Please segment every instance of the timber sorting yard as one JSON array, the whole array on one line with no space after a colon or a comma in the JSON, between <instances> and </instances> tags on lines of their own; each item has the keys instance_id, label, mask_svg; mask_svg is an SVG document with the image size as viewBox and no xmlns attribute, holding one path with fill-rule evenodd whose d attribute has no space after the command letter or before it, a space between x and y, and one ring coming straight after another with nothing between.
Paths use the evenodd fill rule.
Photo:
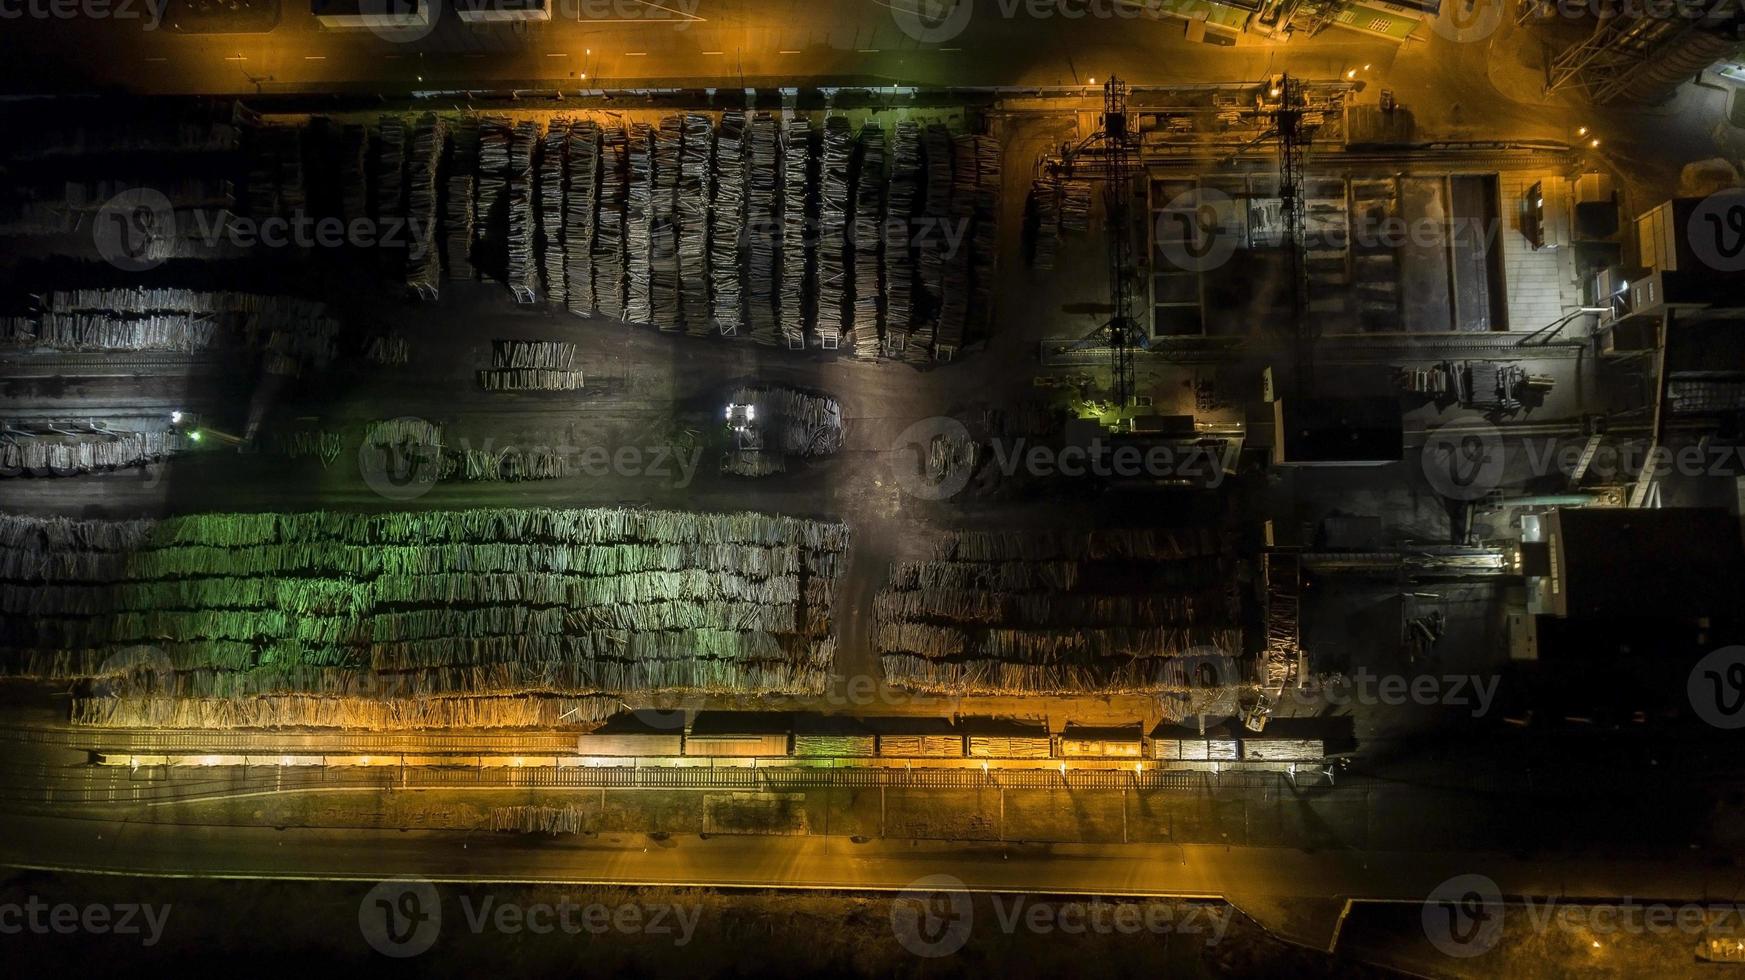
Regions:
<instances>
[{"instance_id":1,"label":"timber sorting yard","mask_svg":"<svg viewBox=\"0 0 1745 980\"><path fill-rule=\"evenodd\" d=\"M478 2L177 4L142 21L25 12L0 83L0 812L0 945L73 970L196 967L219 950L470 975L512 963L532 974L1039 975L1096 967L1114 975L1694 975L1745 954L1723 914L1737 891L1738 713L1745 700L1741 279L1745 274L1745 81L1737 13L1709 3L1699 24L1478 5L1192 1L1179 5L647 3ZM83 912L159 904L183 911L141 955ZM1699 927L1601 929L1632 914L1647 895ZM35 928L31 908L73 905L78 929Z\"/></svg>"}]
</instances>

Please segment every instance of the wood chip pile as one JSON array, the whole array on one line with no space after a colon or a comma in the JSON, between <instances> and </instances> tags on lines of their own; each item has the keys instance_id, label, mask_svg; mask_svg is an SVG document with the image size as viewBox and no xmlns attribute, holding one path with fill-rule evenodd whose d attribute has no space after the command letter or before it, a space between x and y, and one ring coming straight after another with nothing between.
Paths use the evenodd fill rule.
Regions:
<instances>
[{"instance_id":1,"label":"wood chip pile","mask_svg":"<svg viewBox=\"0 0 1745 980\"><path fill-rule=\"evenodd\" d=\"M8 674L74 684L73 721L108 726L278 727L283 726L395 728L582 725L611 716L618 697L651 690L721 693L820 693L834 657L830 597L849 542L845 526L754 514L716 515L630 510L489 509L451 512L386 513L210 514L147 522L0 517L0 667Z\"/></svg>"},{"instance_id":2,"label":"wood chip pile","mask_svg":"<svg viewBox=\"0 0 1745 980\"><path fill-rule=\"evenodd\" d=\"M1208 530L1101 530L1090 532L955 532L937 543L933 560L894 565L889 586L875 598L874 640L890 685L917 691L953 695L1105 694L1175 691L1190 683L1173 657L1215 648L1233 657L1243 652L1234 569L1218 533Z\"/></svg>"}]
</instances>

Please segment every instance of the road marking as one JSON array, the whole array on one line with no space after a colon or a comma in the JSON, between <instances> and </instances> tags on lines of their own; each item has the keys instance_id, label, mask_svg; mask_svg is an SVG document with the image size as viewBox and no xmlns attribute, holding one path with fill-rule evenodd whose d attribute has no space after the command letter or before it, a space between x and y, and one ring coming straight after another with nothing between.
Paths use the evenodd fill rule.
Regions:
<instances>
[{"instance_id":1,"label":"road marking","mask_svg":"<svg viewBox=\"0 0 1745 980\"><path fill-rule=\"evenodd\" d=\"M231 61L243 61L248 60L243 56L238 55L236 56L225 56L224 60Z\"/></svg>"},{"instance_id":2,"label":"road marking","mask_svg":"<svg viewBox=\"0 0 1745 980\"><path fill-rule=\"evenodd\" d=\"M567 57L567 53L557 52L559 53L546 53L546 57L558 58L562 58Z\"/></svg>"},{"instance_id":3,"label":"road marking","mask_svg":"<svg viewBox=\"0 0 1745 980\"><path fill-rule=\"evenodd\" d=\"M879 53L879 49L857 49L857 53Z\"/></svg>"},{"instance_id":4,"label":"road marking","mask_svg":"<svg viewBox=\"0 0 1745 980\"><path fill-rule=\"evenodd\" d=\"M326 60L326 56L304 56L304 60Z\"/></svg>"},{"instance_id":5,"label":"road marking","mask_svg":"<svg viewBox=\"0 0 1745 980\"><path fill-rule=\"evenodd\" d=\"M802 53L798 50L779 50L778 54L786 55L790 55Z\"/></svg>"},{"instance_id":6,"label":"road marking","mask_svg":"<svg viewBox=\"0 0 1745 980\"><path fill-rule=\"evenodd\" d=\"M725 53L722 51L703 51L699 54L706 55L721 55Z\"/></svg>"},{"instance_id":7,"label":"road marking","mask_svg":"<svg viewBox=\"0 0 1745 980\"><path fill-rule=\"evenodd\" d=\"M630 57L635 57L646 56L646 52L637 51L639 52L625 52L625 56Z\"/></svg>"}]
</instances>

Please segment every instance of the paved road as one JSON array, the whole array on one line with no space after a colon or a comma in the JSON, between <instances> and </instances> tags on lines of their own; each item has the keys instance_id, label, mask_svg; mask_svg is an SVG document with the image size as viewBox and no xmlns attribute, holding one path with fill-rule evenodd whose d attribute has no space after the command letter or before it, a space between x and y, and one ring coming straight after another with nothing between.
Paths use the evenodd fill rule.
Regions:
<instances>
[{"instance_id":1,"label":"paved road","mask_svg":"<svg viewBox=\"0 0 1745 980\"><path fill-rule=\"evenodd\" d=\"M1277 933L1323 948L1330 945L1349 899L1418 901L1455 874L1484 873L1497 881L1504 896L1633 897L1680 901L1733 901L1745 880L1739 871L1702 868L1693 862L1534 860L1480 853L1366 853L1186 845L972 844L889 841L854 842L834 837L734 837L650 839L639 835L530 840L521 836L411 831L325 831L195 827L23 816L8 818L8 832L0 842L0 862L13 867L133 874L364 881L401 876L434 880L900 891L927 875L950 874L975 891L1225 898Z\"/></svg>"},{"instance_id":2,"label":"paved road","mask_svg":"<svg viewBox=\"0 0 1745 980\"><path fill-rule=\"evenodd\" d=\"M1028 15L1031 5L1010 0L978 0L960 32L922 41L899 26L911 0L680 0L665 5L635 0L556 0L553 20L540 24L470 26L449 15L426 37L394 42L367 31L323 29L302 0L284 0L278 25L268 33L191 35L153 24L139 0L141 17L126 19L18 19L7 21L8 36L20 39L20 57L0 68L0 84L9 89L31 91L121 87L151 93L241 94L326 91L436 91L466 88L616 88L680 82L733 88L826 83L933 85L1082 85L1112 70L1139 84L1256 78L1275 65L1331 78L1353 65L1388 63L1398 48L1394 43L1338 30L1285 46L1248 39L1238 48L1187 42L1182 21L1155 17L1066 17L1049 5L1044 20Z\"/></svg>"}]
</instances>

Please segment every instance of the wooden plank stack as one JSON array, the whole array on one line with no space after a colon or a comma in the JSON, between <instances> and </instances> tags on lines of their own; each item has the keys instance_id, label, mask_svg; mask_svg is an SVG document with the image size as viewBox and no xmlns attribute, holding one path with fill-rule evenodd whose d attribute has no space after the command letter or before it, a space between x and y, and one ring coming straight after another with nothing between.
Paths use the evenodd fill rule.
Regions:
<instances>
[{"instance_id":1,"label":"wooden plank stack","mask_svg":"<svg viewBox=\"0 0 1745 980\"><path fill-rule=\"evenodd\" d=\"M414 134L408 173L406 282L420 296L432 299L436 297L441 275L441 255L435 239L438 217L438 194L437 171L444 134L444 126L433 113L421 118Z\"/></svg>"},{"instance_id":2,"label":"wooden plank stack","mask_svg":"<svg viewBox=\"0 0 1745 980\"><path fill-rule=\"evenodd\" d=\"M445 223L444 250L448 276L462 280L473 278L472 252L475 235L475 187L479 145L479 126L477 118L465 117L454 129L449 144L447 165L446 196L443 209Z\"/></svg>"},{"instance_id":3,"label":"wooden plank stack","mask_svg":"<svg viewBox=\"0 0 1745 980\"><path fill-rule=\"evenodd\" d=\"M779 297L778 260L782 243L779 230L784 214L781 195L784 188L781 136L777 121L767 114L759 113L749 123L748 158L747 227L745 245L748 252L747 267L748 322L752 339L760 345L773 346L779 342L778 324Z\"/></svg>"},{"instance_id":4,"label":"wooden plank stack","mask_svg":"<svg viewBox=\"0 0 1745 980\"><path fill-rule=\"evenodd\" d=\"M477 271L483 274L499 273L505 266L511 128L508 118L491 116L480 122L474 224L475 242L472 261Z\"/></svg>"},{"instance_id":5,"label":"wooden plank stack","mask_svg":"<svg viewBox=\"0 0 1745 980\"><path fill-rule=\"evenodd\" d=\"M571 121L559 119L553 121L546 132L537 160L536 198L538 221L536 244L541 260L541 279L546 300L559 304L566 304L568 293L566 278L568 238L565 233L567 210L565 200L567 185L565 168Z\"/></svg>"},{"instance_id":6,"label":"wooden plank stack","mask_svg":"<svg viewBox=\"0 0 1745 980\"><path fill-rule=\"evenodd\" d=\"M625 286L627 231L628 142L624 129L612 125L602 131L597 222L592 256L593 260L595 307L600 315L613 319L627 319Z\"/></svg>"},{"instance_id":7,"label":"wooden plank stack","mask_svg":"<svg viewBox=\"0 0 1745 980\"><path fill-rule=\"evenodd\" d=\"M713 332L710 298L709 245L710 200L715 151L713 126L707 117L690 113L682 119L683 137L679 163L679 177L675 206L678 236L679 300L682 321L687 332L695 336L705 336Z\"/></svg>"},{"instance_id":8,"label":"wooden plank stack","mask_svg":"<svg viewBox=\"0 0 1745 980\"><path fill-rule=\"evenodd\" d=\"M302 726L383 728L574 725L579 701L649 692L817 695L833 664L830 598L848 545L847 527L779 517L614 510L482 510L393 513L209 514L152 521L84 521L0 516L0 673L79 686L70 719L81 725L195 727ZM531 478L562 462L536 457L509 461L489 455L455 457L456 477ZM373 439L428 439L432 432L383 425Z\"/></svg>"},{"instance_id":9,"label":"wooden plank stack","mask_svg":"<svg viewBox=\"0 0 1745 980\"><path fill-rule=\"evenodd\" d=\"M540 139L540 125L532 121L523 121L512 131L509 147L507 264L506 277L508 286L519 302L533 302L537 297L537 267L533 253L533 222L532 206L533 156Z\"/></svg>"},{"instance_id":10,"label":"wooden plank stack","mask_svg":"<svg viewBox=\"0 0 1745 980\"><path fill-rule=\"evenodd\" d=\"M651 319L663 333L681 329L681 310L678 288L679 277L677 199L684 132L682 116L672 115L663 118L655 133L654 169L655 173L655 188L650 226Z\"/></svg>"},{"instance_id":11,"label":"wooden plank stack","mask_svg":"<svg viewBox=\"0 0 1745 980\"><path fill-rule=\"evenodd\" d=\"M744 323L744 292L742 285L749 248L743 248L746 213L746 159L748 146L745 113L731 110L723 114L715 143L715 171L714 192L710 211L709 260L712 295L711 315L714 327L722 336L737 336Z\"/></svg>"},{"instance_id":12,"label":"wooden plank stack","mask_svg":"<svg viewBox=\"0 0 1745 980\"><path fill-rule=\"evenodd\" d=\"M869 122L859 131L859 159L851 240L853 259L853 271L850 328L852 332L855 357L876 359L882 353L883 303L882 265L885 242L884 210L887 181L884 134L881 127Z\"/></svg>"},{"instance_id":13,"label":"wooden plank stack","mask_svg":"<svg viewBox=\"0 0 1745 980\"><path fill-rule=\"evenodd\" d=\"M565 301L570 312L581 315L590 313L596 309L593 252L595 243L596 211L599 199L600 143L599 127L591 120L572 123L567 132L567 166L565 196L564 253Z\"/></svg>"},{"instance_id":14,"label":"wooden plank stack","mask_svg":"<svg viewBox=\"0 0 1745 980\"><path fill-rule=\"evenodd\" d=\"M651 255L655 201L654 134L651 127L643 123L632 123L628 139L629 181L626 201L627 299L622 319L634 323L651 323L653 312L652 300Z\"/></svg>"},{"instance_id":15,"label":"wooden plank stack","mask_svg":"<svg viewBox=\"0 0 1745 980\"><path fill-rule=\"evenodd\" d=\"M852 127L844 116L831 116L826 120L822 141L823 149L820 170L819 211L819 240L817 248L816 299L816 333L822 347L835 350L840 344L851 299L849 224L854 203L853 170L855 143Z\"/></svg>"},{"instance_id":16,"label":"wooden plank stack","mask_svg":"<svg viewBox=\"0 0 1745 980\"><path fill-rule=\"evenodd\" d=\"M905 120L897 124L893 142L885 253L885 351L892 356L903 356L915 316L916 255L913 243L915 236L915 218L920 201L923 176L923 153L920 128L915 122Z\"/></svg>"},{"instance_id":17,"label":"wooden plank stack","mask_svg":"<svg viewBox=\"0 0 1745 980\"><path fill-rule=\"evenodd\" d=\"M814 245L808 234L815 166L812 131L809 120L797 115L787 121L781 161L781 283L778 306L783 343L790 349L806 348L808 285L814 281L811 266Z\"/></svg>"}]
</instances>

